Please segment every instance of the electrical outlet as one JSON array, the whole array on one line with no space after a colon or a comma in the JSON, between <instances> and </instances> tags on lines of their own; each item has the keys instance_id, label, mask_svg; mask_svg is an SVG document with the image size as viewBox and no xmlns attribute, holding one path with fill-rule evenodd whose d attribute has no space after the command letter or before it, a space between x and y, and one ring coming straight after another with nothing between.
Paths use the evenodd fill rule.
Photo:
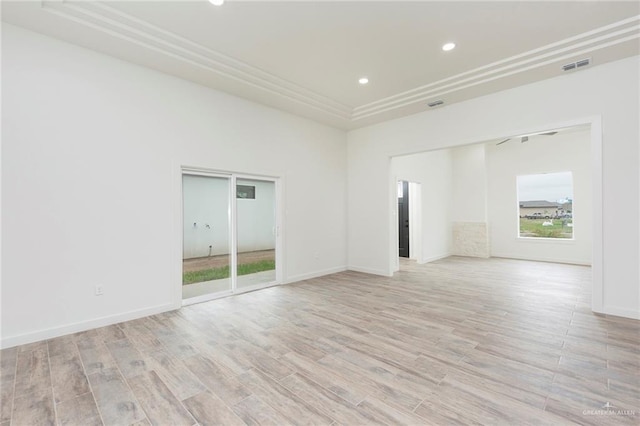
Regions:
<instances>
[{"instance_id":1,"label":"electrical outlet","mask_svg":"<svg viewBox=\"0 0 640 426\"><path fill-rule=\"evenodd\" d=\"M95 288L95 295L98 296L102 295L104 294L103 290L103 286L101 285L96 285Z\"/></svg>"}]
</instances>

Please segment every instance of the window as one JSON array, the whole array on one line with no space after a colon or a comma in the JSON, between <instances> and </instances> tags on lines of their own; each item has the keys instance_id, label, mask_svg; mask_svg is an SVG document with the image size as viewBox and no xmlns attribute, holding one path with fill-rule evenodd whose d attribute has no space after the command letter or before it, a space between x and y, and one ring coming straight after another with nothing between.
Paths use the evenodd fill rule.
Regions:
<instances>
[{"instance_id":1,"label":"window","mask_svg":"<svg viewBox=\"0 0 640 426\"><path fill-rule=\"evenodd\" d=\"M255 186L245 185L238 185L236 186L237 190L237 198L240 199L255 199Z\"/></svg>"},{"instance_id":2,"label":"window","mask_svg":"<svg viewBox=\"0 0 640 426\"><path fill-rule=\"evenodd\" d=\"M571 172L550 173L518 176L517 180L519 223L519 238L550 238L573 239L573 180Z\"/></svg>"}]
</instances>

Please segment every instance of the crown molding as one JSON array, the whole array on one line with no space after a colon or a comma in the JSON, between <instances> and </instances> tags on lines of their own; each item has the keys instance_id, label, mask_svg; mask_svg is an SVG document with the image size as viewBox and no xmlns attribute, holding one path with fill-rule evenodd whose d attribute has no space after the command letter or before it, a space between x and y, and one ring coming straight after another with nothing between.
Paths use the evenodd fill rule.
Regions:
<instances>
[{"instance_id":1,"label":"crown molding","mask_svg":"<svg viewBox=\"0 0 640 426\"><path fill-rule=\"evenodd\" d=\"M69 2L65 0L41 0L42 9L57 16L101 32L105 34L249 87L255 88L281 101L298 104L348 123L357 124L360 120L373 118L411 107L415 108L450 94L563 61L587 57L593 52L640 38L640 15L629 18L556 42L397 94L355 107L348 106L267 72L161 28L100 2Z\"/></svg>"},{"instance_id":2,"label":"crown molding","mask_svg":"<svg viewBox=\"0 0 640 426\"><path fill-rule=\"evenodd\" d=\"M344 120L350 120L353 108L328 98L298 85L216 51L104 4L95 2L78 2L70 3L64 0L41 1L42 9L57 16L77 23L182 62L264 91L286 100L295 102Z\"/></svg>"},{"instance_id":3,"label":"crown molding","mask_svg":"<svg viewBox=\"0 0 640 426\"><path fill-rule=\"evenodd\" d=\"M436 99L450 93L465 89L565 60L581 55L587 55L595 51L632 40L640 38L640 15L638 15L603 27L504 59L422 86L354 108L352 116L353 121Z\"/></svg>"}]
</instances>

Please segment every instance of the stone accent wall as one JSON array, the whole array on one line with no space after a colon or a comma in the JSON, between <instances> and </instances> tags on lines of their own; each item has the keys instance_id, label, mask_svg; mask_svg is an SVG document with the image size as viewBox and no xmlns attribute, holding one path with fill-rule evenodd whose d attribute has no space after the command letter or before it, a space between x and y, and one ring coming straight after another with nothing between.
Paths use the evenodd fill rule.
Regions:
<instances>
[{"instance_id":1,"label":"stone accent wall","mask_svg":"<svg viewBox=\"0 0 640 426\"><path fill-rule=\"evenodd\" d=\"M488 226L486 222L453 222L453 254L461 256L478 257L488 258L490 255L489 247Z\"/></svg>"}]
</instances>

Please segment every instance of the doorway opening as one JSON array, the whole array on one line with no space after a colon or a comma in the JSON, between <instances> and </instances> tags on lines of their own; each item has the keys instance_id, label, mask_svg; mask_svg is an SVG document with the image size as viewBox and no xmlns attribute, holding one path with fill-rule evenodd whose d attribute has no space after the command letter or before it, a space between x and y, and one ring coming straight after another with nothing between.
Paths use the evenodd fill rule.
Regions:
<instances>
[{"instance_id":1,"label":"doorway opening","mask_svg":"<svg viewBox=\"0 0 640 426\"><path fill-rule=\"evenodd\" d=\"M414 260L421 264L422 243L421 238L421 183L404 180L397 180L397 232L398 250L397 255L396 270L399 270L400 264L399 260L402 258L409 260Z\"/></svg>"},{"instance_id":2,"label":"doorway opening","mask_svg":"<svg viewBox=\"0 0 640 426\"><path fill-rule=\"evenodd\" d=\"M183 304L196 303L233 294L271 286L279 282L279 260L278 179L243 175L182 170L182 220L183 224L182 277L181 285Z\"/></svg>"},{"instance_id":3,"label":"doorway opening","mask_svg":"<svg viewBox=\"0 0 640 426\"><path fill-rule=\"evenodd\" d=\"M409 190L409 182L405 181L398 181L398 240L399 244L398 255L399 257L410 258L410 233L409 210L410 205Z\"/></svg>"},{"instance_id":4,"label":"doorway opening","mask_svg":"<svg viewBox=\"0 0 640 426\"><path fill-rule=\"evenodd\" d=\"M509 138L498 138L453 147L425 151L391 157L390 178L395 193L398 176L419 176L425 186L422 190L428 205L425 209L423 221L423 263L453 255L479 257L502 257L574 264L591 266L593 279L592 308L593 312L602 312L603 298L602 267L602 153L601 124L598 117L557 125L553 125L534 132L527 130ZM543 232L550 232L557 226L562 238L524 238L518 218L529 205L518 198L518 176L547 174L571 171L575 195L551 196L532 196L523 201L551 200L555 206L548 219L537 220ZM391 265L398 262L395 249L389 253ZM390 222L392 232L398 229L397 217ZM580 212L579 221L574 229L574 210Z\"/></svg>"}]
</instances>

